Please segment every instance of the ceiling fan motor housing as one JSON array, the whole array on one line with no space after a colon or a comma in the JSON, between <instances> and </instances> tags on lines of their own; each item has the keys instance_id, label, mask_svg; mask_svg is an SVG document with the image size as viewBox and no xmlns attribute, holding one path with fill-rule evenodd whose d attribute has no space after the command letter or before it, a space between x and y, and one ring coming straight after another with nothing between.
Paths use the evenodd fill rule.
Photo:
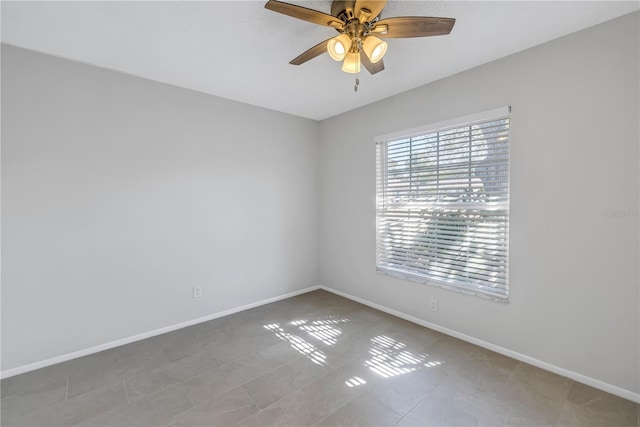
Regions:
<instances>
[{"instance_id":1,"label":"ceiling fan motor housing","mask_svg":"<svg viewBox=\"0 0 640 427\"><path fill-rule=\"evenodd\" d=\"M333 0L331 7L331 15L339 18L347 22L350 20L355 18L354 13L355 0Z\"/></svg>"},{"instance_id":2,"label":"ceiling fan motor housing","mask_svg":"<svg viewBox=\"0 0 640 427\"><path fill-rule=\"evenodd\" d=\"M344 31L349 37L352 41L351 51L358 51L358 48L363 38L365 31L365 26L356 19L351 19L346 25Z\"/></svg>"}]
</instances>

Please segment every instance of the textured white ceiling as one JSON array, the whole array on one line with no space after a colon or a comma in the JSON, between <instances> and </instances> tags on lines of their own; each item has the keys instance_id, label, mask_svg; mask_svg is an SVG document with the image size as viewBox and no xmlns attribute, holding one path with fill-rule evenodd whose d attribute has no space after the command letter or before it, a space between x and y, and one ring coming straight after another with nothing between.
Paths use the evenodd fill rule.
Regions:
<instances>
[{"instance_id":1,"label":"textured white ceiling","mask_svg":"<svg viewBox=\"0 0 640 427\"><path fill-rule=\"evenodd\" d=\"M456 24L450 36L409 39L389 39L384 71L372 76L365 71L360 74L360 91L353 93L354 76L340 71L340 64L323 55L300 66L288 65L289 61L305 50L336 33L333 29L305 22L264 9L264 1L189 1L25 2L1 1L2 42L95 65L299 116L320 120L525 49L639 9L639 1L389 1L382 16L435 16L456 18ZM289 1L329 13L331 1Z\"/></svg>"}]
</instances>

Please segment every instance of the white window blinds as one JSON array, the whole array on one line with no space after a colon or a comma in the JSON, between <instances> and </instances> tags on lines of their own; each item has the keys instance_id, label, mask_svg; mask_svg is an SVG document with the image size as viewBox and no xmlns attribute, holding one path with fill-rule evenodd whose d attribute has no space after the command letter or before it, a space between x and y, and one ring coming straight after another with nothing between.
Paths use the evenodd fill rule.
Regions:
<instances>
[{"instance_id":1,"label":"white window blinds","mask_svg":"<svg viewBox=\"0 0 640 427\"><path fill-rule=\"evenodd\" d=\"M509 109L505 108L422 129L407 131L404 136L395 135L378 138L377 149L377 270L383 273L408 279L460 290L500 300L508 300L509 161L510 129Z\"/></svg>"}]
</instances>

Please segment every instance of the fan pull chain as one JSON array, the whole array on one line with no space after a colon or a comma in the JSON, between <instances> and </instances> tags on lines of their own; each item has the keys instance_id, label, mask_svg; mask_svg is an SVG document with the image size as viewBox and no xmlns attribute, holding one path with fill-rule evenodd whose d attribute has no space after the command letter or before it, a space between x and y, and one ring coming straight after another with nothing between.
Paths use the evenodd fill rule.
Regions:
<instances>
[{"instance_id":1,"label":"fan pull chain","mask_svg":"<svg viewBox=\"0 0 640 427\"><path fill-rule=\"evenodd\" d=\"M361 65L361 61L359 56L358 59L358 63L355 64L355 68L356 67L354 71L356 71L354 88L354 92L357 92L360 84L359 77ZM362 55L363 50L362 45L359 39L358 38L357 46L359 55Z\"/></svg>"}]
</instances>

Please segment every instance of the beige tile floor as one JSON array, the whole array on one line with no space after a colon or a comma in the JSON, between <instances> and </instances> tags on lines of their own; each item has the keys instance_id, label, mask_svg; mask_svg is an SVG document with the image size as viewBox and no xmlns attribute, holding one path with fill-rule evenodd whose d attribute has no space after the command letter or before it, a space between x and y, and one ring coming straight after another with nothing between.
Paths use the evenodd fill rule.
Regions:
<instances>
[{"instance_id":1,"label":"beige tile floor","mask_svg":"<svg viewBox=\"0 0 640 427\"><path fill-rule=\"evenodd\" d=\"M235 426L297 425L301 426L640 426L637 404L394 317L324 291L316 291L173 332L3 380L1 384L2 426Z\"/></svg>"}]
</instances>

